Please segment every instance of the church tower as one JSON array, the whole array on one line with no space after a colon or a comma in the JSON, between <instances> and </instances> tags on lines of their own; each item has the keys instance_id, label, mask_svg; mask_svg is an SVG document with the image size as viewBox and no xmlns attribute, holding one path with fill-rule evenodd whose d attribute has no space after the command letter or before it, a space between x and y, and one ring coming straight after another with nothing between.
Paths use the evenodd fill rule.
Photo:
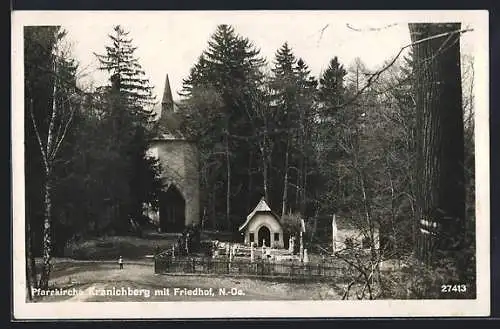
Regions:
<instances>
[{"instance_id":1,"label":"church tower","mask_svg":"<svg viewBox=\"0 0 500 329\"><path fill-rule=\"evenodd\" d=\"M158 211L148 210L148 215L158 226L162 232L182 232L186 226L200 223L199 198L199 163L197 146L195 142L184 137L179 129L182 122L181 116L175 110L169 78L167 73L161 106L158 135L150 141L149 151L159 160L161 167L161 177L163 181L163 189L159 197L159 207Z\"/></svg>"}]
</instances>

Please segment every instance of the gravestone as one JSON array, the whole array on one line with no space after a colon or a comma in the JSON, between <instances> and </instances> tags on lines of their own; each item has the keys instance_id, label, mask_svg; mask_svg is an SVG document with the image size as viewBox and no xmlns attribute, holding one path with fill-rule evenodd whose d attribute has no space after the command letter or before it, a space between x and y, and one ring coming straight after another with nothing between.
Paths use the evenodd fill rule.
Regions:
<instances>
[{"instance_id":1,"label":"gravestone","mask_svg":"<svg viewBox=\"0 0 500 329\"><path fill-rule=\"evenodd\" d=\"M304 249L303 252L304 256L303 254L303 261L305 264L309 263L309 259L307 249Z\"/></svg>"},{"instance_id":2,"label":"gravestone","mask_svg":"<svg viewBox=\"0 0 500 329\"><path fill-rule=\"evenodd\" d=\"M303 236L302 232L300 232L300 246L299 253L301 263L303 261L304 253Z\"/></svg>"},{"instance_id":3,"label":"gravestone","mask_svg":"<svg viewBox=\"0 0 500 329\"><path fill-rule=\"evenodd\" d=\"M185 248L186 254L189 254L189 240L190 234L188 233L186 234L185 243Z\"/></svg>"}]
</instances>

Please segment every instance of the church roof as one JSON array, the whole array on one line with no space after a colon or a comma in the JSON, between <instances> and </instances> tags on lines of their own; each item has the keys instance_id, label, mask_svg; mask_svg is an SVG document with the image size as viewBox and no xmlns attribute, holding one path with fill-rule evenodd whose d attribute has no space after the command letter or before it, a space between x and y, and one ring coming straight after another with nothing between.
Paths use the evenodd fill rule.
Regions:
<instances>
[{"instance_id":1,"label":"church roof","mask_svg":"<svg viewBox=\"0 0 500 329\"><path fill-rule=\"evenodd\" d=\"M169 80L168 73L166 76L164 91L162 100L162 104L171 104L173 103L173 99L170 85Z\"/></svg>"},{"instance_id":2,"label":"church roof","mask_svg":"<svg viewBox=\"0 0 500 329\"><path fill-rule=\"evenodd\" d=\"M168 74L166 76L163 97L160 106L156 110L157 115L156 118L156 136L152 140L187 140L181 131L182 124L183 120L182 116L178 112L178 104L173 101L171 88L170 86Z\"/></svg>"},{"instance_id":3,"label":"church roof","mask_svg":"<svg viewBox=\"0 0 500 329\"><path fill-rule=\"evenodd\" d=\"M239 227L239 231L243 230L248 224L255 215L256 213L261 212L266 212L270 213L275 217L277 217L272 211L268 204L266 202L264 197L263 196L257 205L249 215L247 215L246 221Z\"/></svg>"}]
</instances>

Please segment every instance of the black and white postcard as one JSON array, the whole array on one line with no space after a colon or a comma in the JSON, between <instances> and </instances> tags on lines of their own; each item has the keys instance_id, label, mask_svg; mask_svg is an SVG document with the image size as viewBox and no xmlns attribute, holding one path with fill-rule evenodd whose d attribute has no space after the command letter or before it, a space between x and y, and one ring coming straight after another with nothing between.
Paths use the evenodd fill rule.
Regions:
<instances>
[{"instance_id":1,"label":"black and white postcard","mask_svg":"<svg viewBox=\"0 0 500 329\"><path fill-rule=\"evenodd\" d=\"M489 117L488 11L13 11L12 32L13 307L15 319L119 319L331 317L484 316L490 313Z\"/></svg>"}]
</instances>

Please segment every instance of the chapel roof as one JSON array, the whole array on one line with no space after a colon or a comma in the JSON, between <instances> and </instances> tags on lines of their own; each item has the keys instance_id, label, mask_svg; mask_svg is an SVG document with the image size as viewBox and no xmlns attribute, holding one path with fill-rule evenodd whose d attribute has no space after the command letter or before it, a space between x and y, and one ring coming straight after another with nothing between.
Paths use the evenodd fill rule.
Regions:
<instances>
[{"instance_id":1,"label":"chapel roof","mask_svg":"<svg viewBox=\"0 0 500 329\"><path fill-rule=\"evenodd\" d=\"M248 214L245 222L239 227L239 231L243 230L249 223L251 220L255 215L255 214L263 212L267 212L273 215L276 219L278 218L276 214L274 214L274 213L266 202L264 197L263 196L257 205L250 214Z\"/></svg>"}]
</instances>

